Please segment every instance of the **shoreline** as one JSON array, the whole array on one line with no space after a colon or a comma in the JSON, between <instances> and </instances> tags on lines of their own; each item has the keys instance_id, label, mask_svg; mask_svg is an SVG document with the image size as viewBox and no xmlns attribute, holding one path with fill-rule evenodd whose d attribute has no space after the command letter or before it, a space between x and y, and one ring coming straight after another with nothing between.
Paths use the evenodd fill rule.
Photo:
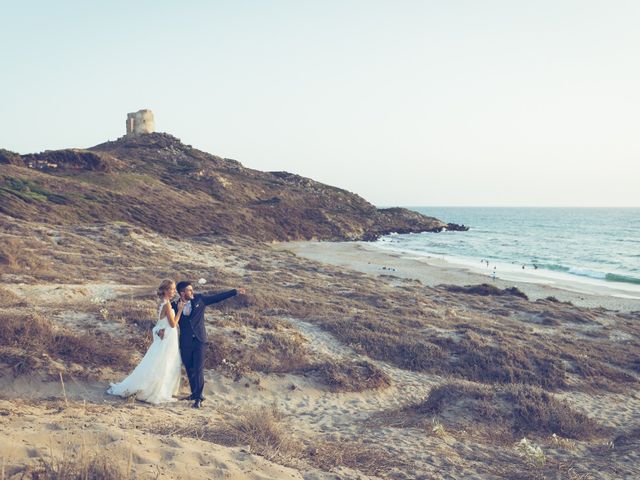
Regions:
<instances>
[{"instance_id":1,"label":"shoreline","mask_svg":"<svg viewBox=\"0 0 640 480\"><path fill-rule=\"evenodd\" d=\"M640 285L617 281L607 281L603 278L598 278L587 275L572 275L566 272L549 270L544 268L531 268L532 263L527 266L514 262L508 263L504 261L490 260L480 260L481 267L476 263L477 259L473 259L404 250L390 246L385 242L378 241L369 244L380 250L395 253L418 260L434 259L444 261L447 266L467 269L469 272L486 276L492 278L493 269L496 268L496 277L503 280L553 286L578 293L594 294L634 299L640 302Z\"/></svg>"},{"instance_id":2,"label":"shoreline","mask_svg":"<svg viewBox=\"0 0 640 480\"><path fill-rule=\"evenodd\" d=\"M502 272L498 271L495 279L492 278L491 270L487 269L487 273L483 273L480 267L455 263L442 258L382 248L368 242L337 242L298 241L273 244L272 248L279 250L288 250L301 257L357 271L374 276L387 275L421 281L425 286L435 286L443 284L450 284L462 286L484 283L488 283L502 289L515 286L522 291L532 300L552 296L561 301L569 301L578 306L594 308L600 307L623 312L640 311L640 295L625 289L618 289L613 286L603 286L594 282L582 281L573 281L561 278L547 279L544 283L529 274L514 271Z\"/></svg>"}]
</instances>

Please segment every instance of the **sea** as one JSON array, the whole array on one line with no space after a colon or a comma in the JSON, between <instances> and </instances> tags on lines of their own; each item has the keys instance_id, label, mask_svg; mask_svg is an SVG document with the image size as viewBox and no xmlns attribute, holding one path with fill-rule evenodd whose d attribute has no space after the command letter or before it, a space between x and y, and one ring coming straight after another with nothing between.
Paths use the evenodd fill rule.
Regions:
<instances>
[{"instance_id":1,"label":"sea","mask_svg":"<svg viewBox=\"0 0 640 480\"><path fill-rule=\"evenodd\" d=\"M629 293L629 298L640 298L640 208L523 208L481 207L406 207L421 213L451 223L464 224L470 228L465 232L452 232L409 234L392 234L378 239L377 246L414 255L441 258L449 262L466 266L493 276L503 277L515 274L527 274L529 281L547 283L560 280L604 286Z\"/></svg>"}]
</instances>

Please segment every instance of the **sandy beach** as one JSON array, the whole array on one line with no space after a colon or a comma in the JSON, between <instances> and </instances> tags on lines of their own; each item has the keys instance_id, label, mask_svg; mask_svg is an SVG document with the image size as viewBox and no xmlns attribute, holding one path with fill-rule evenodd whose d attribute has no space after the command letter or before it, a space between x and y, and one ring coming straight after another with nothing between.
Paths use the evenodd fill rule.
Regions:
<instances>
[{"instance_id":1,"label":"sandy beach","mask_svg":"<svg viewBox=\"0 0 640 480\"><path fill-rule=\"evenodd\" d=\"M274 249L290 251L301 257L377 276L393 276L401 278L418 280L423 284L429 286L448 284L464 286L485 283L489 283L499 288L506 288L515 286L533 300L552 296L561 301L569 301L576 305L593 308L602 307L607 309L628 312L640 310L640 291L636 292L614 284L605 286L600 283L587 280L582 281L548 276L543 276L542 272L524 271L497 271L496 278L492 277L492 269L480 266L476 267L454 263L435 256L423 256L384 249L368 242L291 242L274 244Z\"/></svg>"}]
</instances>

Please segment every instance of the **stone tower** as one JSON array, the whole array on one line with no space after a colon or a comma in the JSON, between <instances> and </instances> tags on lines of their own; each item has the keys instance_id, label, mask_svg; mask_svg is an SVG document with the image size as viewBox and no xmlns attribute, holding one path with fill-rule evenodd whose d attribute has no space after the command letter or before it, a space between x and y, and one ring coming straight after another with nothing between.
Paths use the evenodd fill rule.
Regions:
<instances>
[{"instance_id":1,"label":"stone tower","mask_svg":"<svg viewBox=\"0 0 640 480\"><path fill-rule=\"evenodd\" d=\"M147 133L153 133L155 129L153 111L146 109L127 114L126 127L126 135L137 135Z\"/></svg>"}]
</instances>

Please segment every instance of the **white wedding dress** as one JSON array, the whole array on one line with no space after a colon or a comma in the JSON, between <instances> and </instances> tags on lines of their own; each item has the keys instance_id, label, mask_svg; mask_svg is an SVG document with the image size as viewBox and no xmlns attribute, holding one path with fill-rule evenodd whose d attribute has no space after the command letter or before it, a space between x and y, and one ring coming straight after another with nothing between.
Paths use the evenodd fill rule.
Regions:
<instances>
[{"instance_id":1,"label":"white wedding dress","mask_svg":"<svg viewBox=\"0 0 640 480\"><path fill-rule=\"evenodd\" d=\"M180 384L181 374L181 362L179 348L177 328L171 328L167 316L162 316L157 322L153 330L153 341L143 358L130 375L121 382L116 384L112 384L106 393L123 397L128 397L135 395L136 399L155 404L175 401L174 395L177 395ZM165 329L164 338L160 339L156 332L161 329ZM166 300L160 305L158 313L159 318L166 302Z\"/></svg>"}]
</instances>

